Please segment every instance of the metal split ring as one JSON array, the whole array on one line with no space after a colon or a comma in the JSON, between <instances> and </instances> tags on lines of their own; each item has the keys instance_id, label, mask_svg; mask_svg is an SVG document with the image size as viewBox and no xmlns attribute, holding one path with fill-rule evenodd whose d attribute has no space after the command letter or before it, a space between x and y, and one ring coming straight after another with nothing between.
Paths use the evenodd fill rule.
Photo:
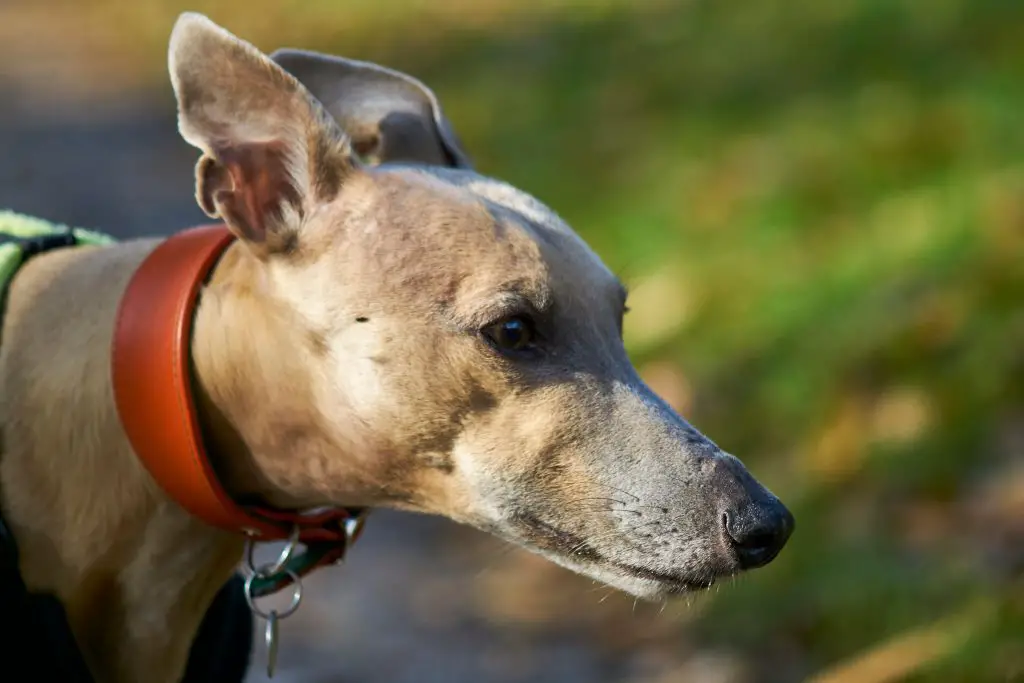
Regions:
<instances>
[{"instance_id":1,"label":"metal split ring","mask_svg":"<svg viewBox=\"0 0 1024 683\"><path fill-rule=\"evenodd\" d=\"M268 564L249 574L244 585L244 595L248 606L253 614L265 620L278 620L286 618L294 613L299 608L302 599L303 589L300 577L295 571L285 568L276 573L282 573L291 578L293 587L293 597L288 607L281 611L271 610L268 614L258 607L252 594L252 583L254 579L271 575L261 573L260 569L265 571L272 565Z\"/></svg>"}]
</instances>

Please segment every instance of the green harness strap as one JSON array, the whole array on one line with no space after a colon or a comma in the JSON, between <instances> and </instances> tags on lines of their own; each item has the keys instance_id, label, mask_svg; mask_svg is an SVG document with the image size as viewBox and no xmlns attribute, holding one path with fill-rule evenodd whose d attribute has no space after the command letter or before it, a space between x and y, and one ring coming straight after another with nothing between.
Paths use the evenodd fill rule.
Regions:
<instances>
[{"instance_id":1,"label":"green harness strap","mask_svg":"<svg viewBox=\"0 0 1024 683\"><path fill-rule=\"evenodd\" d=\"M26 260L37 254L57 247L81 245L104 245L116 242L114 238L105 234L80 228L74 228L6 210L0 210L0 288L5 288Z\"/></svg>"}]
</instances>

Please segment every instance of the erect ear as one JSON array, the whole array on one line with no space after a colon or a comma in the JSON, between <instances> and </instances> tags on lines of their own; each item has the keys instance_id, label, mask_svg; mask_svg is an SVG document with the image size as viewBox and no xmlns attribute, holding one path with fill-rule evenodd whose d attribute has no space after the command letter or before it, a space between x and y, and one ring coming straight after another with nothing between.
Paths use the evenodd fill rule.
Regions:
<instances>
[{"instance_id":1,"label":"erect ear","mask_svg":"<svg viewBox=\"0 0 1024 683\"><path fill-rule=\"evenodd\" d=\"M315 98L293 77L250 44L235 37L200 14L188 12L179 17L170 36L169 69L178 104L179 130L184 139L204 152L196 168L196 194L199 205L209 216L222 218L230 229L262 256L294 247L303 216L318 203L328 201L336 194L347 172L356 167L349 141Z\"/></svg>"},{"instance_id":2,"label":"erect ear","mask_svg":"<svg viewBox=\"0 0 1024 683\"><path fill-rule=\"evenodd\" d=\"M272 59L300 81L326 108L349 137L357 154L371 163L407 161L469 169L472 164L446 118L434 93L420 81L406 74L374 64L304 50L280 49L270 54Z\"/></svg>"}]
</instances>

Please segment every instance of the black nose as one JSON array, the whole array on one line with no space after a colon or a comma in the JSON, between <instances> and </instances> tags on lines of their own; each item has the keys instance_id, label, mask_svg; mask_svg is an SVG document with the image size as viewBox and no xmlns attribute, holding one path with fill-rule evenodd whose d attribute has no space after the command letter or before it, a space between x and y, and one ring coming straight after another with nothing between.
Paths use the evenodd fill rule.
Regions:
<instances>
[{"instance_id":1,"label":"black nose","mask_svg":"<svg viewBox=\"0 0 1024 683\"><path fill-rule=\"evenodd\" d=\"M763 566L772 561L782 549L792 533L795 521L788 509L776 499L748 502L735 510L727 511L724 516L724 527L742 569L751 569Z\"/></svg>"}]
</instances>

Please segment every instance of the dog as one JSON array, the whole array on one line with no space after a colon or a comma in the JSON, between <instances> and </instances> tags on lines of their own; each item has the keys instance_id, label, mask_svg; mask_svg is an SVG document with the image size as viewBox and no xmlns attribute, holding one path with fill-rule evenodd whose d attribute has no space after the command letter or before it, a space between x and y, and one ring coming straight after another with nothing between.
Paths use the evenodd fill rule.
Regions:
<instances>
[{"instance_id":1,"label":"dog","mask_svg":"<svg viewBox=\"0 0 1024 683\"><path fill-rule=\"evenodd\" d=\"M621 341L627 294L619 280L561 218L527 193L476 172L433 93L413 77L375 65L290 48L266 55L198 13L184 13L170 33L169 64L181 136L200 151L195 173L196 201L225 235L199 278L180 367L187 406L161 403L165 388L145 363L120 359L146 351L145 343L119 352L120 335L146 334L167 321L156 314L135 325L148 306L138 278L157 288L163 277L153 254L172 260L176 237L50 250L25 263L9 285L0 350L0 493L5 520L18 545L20 574L31 592L56 596L94 679L104 683L181 681L197 632L215 597L236 573L247 540L270 538L182 501L159 459L177 457L160 438L144 444L136 422L178 429L153 406L181 407L196 423L187 427L209 454L214 479L232 499L279 511L398 509L445 516L530 549L567 568L646 600L707 588L717 579L765 565L785 546L795 524L789 510L740 464L697 430L642 383Z\"/></svg>"}]
</instances>

